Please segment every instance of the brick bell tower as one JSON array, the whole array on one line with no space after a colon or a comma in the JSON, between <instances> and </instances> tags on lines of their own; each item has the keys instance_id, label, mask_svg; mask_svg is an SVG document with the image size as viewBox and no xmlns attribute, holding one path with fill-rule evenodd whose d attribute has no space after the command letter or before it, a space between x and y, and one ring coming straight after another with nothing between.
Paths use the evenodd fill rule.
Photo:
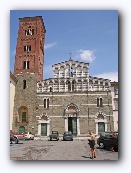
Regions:
<instances>
[{"instance_id":1,"label":"brick bell tower","mask_svg":"<svg viewBox=\"0 0 131 173\"><path fill-rule=\"evenodd\" d=\"M17 83L15 89L14 107L13 114L13 121L12 128L14 132L21 133L21 131L25 132L26 131L30 131L34 134L37 133L38 128L36 115L37 115L36 107L37 105L37 92L36 94L37 88L37 82L43 80L43 76L44 54L44 44L45 34L46 32L43 20L41 16L37 16L35 17L31 17L19 18L19 25L17 43L16 48L16 52L14 68L14 74L17 79Z\"/></svg>"},{"instance_id":2,"label":"brick bell tower","mask_svg":"<svg viewBox=\"0 0 131 173\"><path fill-rule=\"evenodd\" d=\"M44 44L45 34L46 32L43 20L41 16L37 16L35 17L31 17L19 18L19 26L17 42L16 51L15 61L14 68L14 73L15 75L22 74L33 73L37 74L37 81L39 81L43 80L43 74L44 56Z\"/></svg>"}]
</instances>

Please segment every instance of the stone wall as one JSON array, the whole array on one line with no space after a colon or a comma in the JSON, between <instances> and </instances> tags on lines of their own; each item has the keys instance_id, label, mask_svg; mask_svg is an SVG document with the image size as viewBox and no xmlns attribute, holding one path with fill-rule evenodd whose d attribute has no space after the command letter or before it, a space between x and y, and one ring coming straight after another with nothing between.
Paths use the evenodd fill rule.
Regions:
<instances>
[{"instance_id":1,"label":"stone wall","mask_svg":"<svg viewBox=\"0 0 131 173\"><path fill-rule=\"evenodd\" d=\"M69 92L63 93L48 93L38 94L37 96L39 105L42 105L43 103L43 98L48 96L50 101L49 106L50 104L49 109L44 109L43 106L39 106L39 113L37 114L41 114L42 112L46 113L50 118L51 116L51 125L50 127L52 131L53 129L54 128L59 128L60 132L63 128L64 130L64 124L62 122L64 119L63 117L65 113L65 110L70 103L72 103L78 106L79 111L77 115L78 116L80 117L80 132L81 134L85 134L89 132L87 131L91 129L95 132L96 130L95 117L98 112L102 112L106 117L107 121L107 128L108 130L112 129L113 131L113 120L112 115L113 111L112 110L111 99L111 95L108 95L107 97L107 92L101 91L103 92L90 92L88 96L86 93L67 93ZM103 107L97 107L97 102L96 98L101 96L103 99ZM59 119L63 118L60 121ZM58 119L59 120L59 124L58 121ZM61 121L61 125L60 124ZM58 127L57 126L58 123Z\"/></svg>"},{"instance_id":2,"label":"stone wall","mask_svg":"<svg viewBox=\"0 0 131 173\"><path fill-rule=\"evenodd\" d=\"M65 130L65 127L64 118L62 117L57 118L59 117L54 117L52 118L51 119L50 130L50 134L52 130L53 131L54 130L59 131L60 134L63 134Z\"/></svg>"},{"instance_id":3,"label":"stone wall","mask_svg":"<svg viewBox=\"0 0 131 173\"><path fill-rule=\"evenodd\" d=\"M18 133L20 125L25 127L25 130L29 131L30 129L30 128L34 127L34 129L35 129L37 125L35 124L37 123L36 118L36 106L37 98L36 91L37 75L35 74L25 74L23 75L16 75L16 77L18 81L15 89L16 89L15 97L14 101L14 105L13 126L13 131L17 132ZM23 123L19 122L19 111L21 107L25 106L28 110L28 121L27 123ZM25 80L26 78L26 87L27 88L23 89L23 80ZM17 120L16 122L16 118L17 116Z\"/></svg>"},{"instance_id":4,"label":"stone wall","mask_svg":"<svg viewBox=\"0 0 131 173\"><path fill-rule=\"evenodd\" d=\"M95 117L98 112L100 112L104 113L107 117L106 116L107 122L107 128L108 130L113 129L112 104L111 106L111 96L107 96L106 92L102 91L103 92L95 92L85 93L49 93L37 94L36 91L37 75L33 74L26 74L24 75L17 75L18 82L16 88L15 102L14 113L14 118L13 129L18 132L19 127L23 125L24 126L26 131L32 131L36 134L38 130L37 128L38 128L37 124L38 122L36 117L40 116L42 114L46 114L51 119L50 124L50 133L52 130L56 130L58 129L60 133L63 133L65 129L64 118L65 110L70 103L71 103L75 104L78 108L79 112L77 112L77 116L81 117L80 118L80 133L82 134L86 134L91 128L94 132L96 127L95 122ZM17 111L19 115L19 108L22 106L26 106L28 109L28 121L26 124L18 123L15 122L15 111L16 113ZM97 102L96 98L100 96L102 96L103 100L103 107L97 107ZM45 98L46 97L50 98L49 99L49 108L44 109L44 105L43 98ZM21 88L23 87L23 80L26 79L27 83L27 85L25 89Z\"/></svg>"}]
</instances>

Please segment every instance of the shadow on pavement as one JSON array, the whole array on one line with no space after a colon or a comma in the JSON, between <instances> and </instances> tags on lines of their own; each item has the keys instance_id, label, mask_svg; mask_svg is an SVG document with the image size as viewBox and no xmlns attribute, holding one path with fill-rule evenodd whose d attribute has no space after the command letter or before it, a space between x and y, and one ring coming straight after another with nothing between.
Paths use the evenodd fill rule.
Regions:
<instances>
[{"instance_id":1,"label":"shadow on pavement","mask_svg":"<svg viewBox=\"0 0 131 173\"><path fill-rule=\"evenodd\" d=\"M17 145L22 144L24 143L20 142L16 144L11 143L13 144L10 144L10 146L19 146Z\"/></svg>"},{"instance_id":2,"label":"shadow on pavement","mask_svg":"<svg viewBox=\"0 0 131 173\"><path fill-rule=\"evenodd\" d=\"M97 150L103 151L112 152L110 148L106 148L96 147L96 151ZM118 150L116 150L113 152L118 152Z\"/></svg>"},{"instance_id":3,"label":"shadow on pavement","mask_svg":"<svg viewBox=\"0 0 131 173\"><path fill-rule=\"evenodd\" d=\"M90 156L81 156L84 158L90 158Z\"/></svg>"}]
</instances>

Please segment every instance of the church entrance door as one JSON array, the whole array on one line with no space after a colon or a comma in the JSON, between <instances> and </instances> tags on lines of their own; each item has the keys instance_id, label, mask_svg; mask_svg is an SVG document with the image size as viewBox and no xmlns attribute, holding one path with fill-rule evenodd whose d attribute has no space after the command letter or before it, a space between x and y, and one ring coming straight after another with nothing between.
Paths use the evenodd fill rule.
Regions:
<instances>
[{"instance_id":1,"label":"church entrance door","mask_svg":"<svg viewBox=\"0 0 131 173\"><path fill-rule=\"evenodd\" d=\"M24 126L20 126L19 129L19 134L23 134L21 133L25 132L25 127Z\"/></svg>"},{"instance_id":2,"label":"church entrance door","mask_svg":"<svg viewBox=\"0 0 131 173\"><path fill-rule=\"evenodd\" d=\"M41 123L41 136L47 136L47 123Z\"/></svg>"},{"instance_id":3,"label":"church entrance door","mask_svg":"<svg viewBox=\"0 0 131 173\"><path fill-rule=\"evenodd\" d=\"M105 123L103 122L98 122L98 134L102 132L105 132Z\"/></svg>"},{"instance_id":4,"label":"church entrance door","mask_svg":"<svg viewBox=\"0 0 131 173\"><path fill-rule=\"evenodd\" d=\"M68 117L68 131L71 131L74 136L77 136L77 118L75 117Z\"/></svg>"}]
</instances>

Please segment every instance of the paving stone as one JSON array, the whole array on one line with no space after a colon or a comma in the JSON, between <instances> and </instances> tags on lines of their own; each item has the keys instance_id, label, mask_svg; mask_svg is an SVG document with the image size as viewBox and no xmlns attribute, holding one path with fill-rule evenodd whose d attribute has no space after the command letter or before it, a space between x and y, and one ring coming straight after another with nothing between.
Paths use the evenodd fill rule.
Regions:
<instances>
[{"instance_id":1,"label":"paving stone","mask_svg":"<svg viewBox=\"0 0 131 173\"><path fill-rule=\"evenodd\" d=\"M85 140L77 140L77 139L73 141L63 141L61 140L57 141L39 140L23 141L18 144L10 144L10 160L55 160L80 160L91 161L90 157L91 155L90 149L88 143L88 141L84 139ZM114 152L103 149L99 149L99 148L96 144L96 153L97 157L92 161L103 160L108 160L106 161L113 160L118 160L118 152Z\"/></svg>"}]
</instances>

